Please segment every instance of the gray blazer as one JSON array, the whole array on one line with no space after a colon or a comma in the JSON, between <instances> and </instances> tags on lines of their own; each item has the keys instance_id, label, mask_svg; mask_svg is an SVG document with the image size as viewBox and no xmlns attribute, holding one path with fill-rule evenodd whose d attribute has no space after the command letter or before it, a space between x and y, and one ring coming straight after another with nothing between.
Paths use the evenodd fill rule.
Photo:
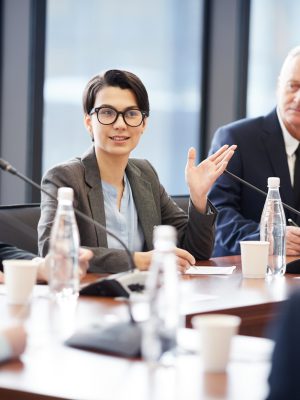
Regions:
<instances>
[{"instance_id":1,"label":"gray blazer","mask_svg":"<svg viewBox=\"0 0 300 400\"><path fill-rule=\"evenodd\" d=\"M188 215L172 201L160 183L156 172L149 162L145 160L129 159L126 169L126 173L131 186L139 220L145 237L144 252L153 249L152 239L153 229L155 225L172 225L177 229L178 239L178 247L186 249L198 259L206 259L210 257L213 249L214 241L214 224L216 213L214 207L210 205L213 212L207 215L198 213L190 201ZM42 181L42 187L56 197L58 187L72 187L74 191L74 207L106 227L105 213L101 179L93 146L82 156L56 166L47 171ZM105 232L92 224L82 220L79 216L77 220L80 236L81 246L91 248L95 255L90 264L90 272L109 273L114 273L128 270L128 261L125 251L107 248L107 237ZM38 225L39 247L39 253L44 256L48 251L50 231L52 226L57 206L56 202L42 192L41 211L41 217Z\"/></svg>"}]
</instances>

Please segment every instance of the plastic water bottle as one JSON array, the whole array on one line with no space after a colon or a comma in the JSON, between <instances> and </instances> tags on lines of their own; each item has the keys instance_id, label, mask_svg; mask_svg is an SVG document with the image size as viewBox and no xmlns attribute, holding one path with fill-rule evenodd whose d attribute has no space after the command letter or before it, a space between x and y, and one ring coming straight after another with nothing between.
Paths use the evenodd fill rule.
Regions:
<instances>
[{"instance_id":1,"label":"plastic water bottle","mask_svg":"<svg viewBox=\"0 0 300 400\"><path fill-rule=\"evenodd\" d=\"M154 250L148 278L146 282L146 296L148 297L149 315L148 320L144 323L142 341L142 355L145 360L153 364L159 363L163 354L169 352L174 354L177 343L177 333L179 325L179 281L175 251L176 243L176 231L173 226L157 226L154 231Z\"/></svg>"},{"instance_id":2,"label":"plastic water bottle","mask_svg":"<svg viewBox=\"0 0 300 400\"><path fill-rule=\"evenodd\" d=\"M260 227L260 240L270 242L267 273L270 275L282 275L285 273L286 265L286 243L285 239L286 223L285 216L279 191L280 181L279 177L268 177L268 193L261 218Z\"/></svg>"},{"instance_id":3,"label":"plastic water bottle","mask_svg":"<svg viewBox=\"0 0 300 400\"><path fill-rule=\"evenodd\" d=\"M50 291L54 298L59 299L78 297L79 291L79 234L73 207L73 189L64 187L58 189L58 205L53 226L51 231L50 240L50 260L49 283Z\"/></svg>"}]
</instances>

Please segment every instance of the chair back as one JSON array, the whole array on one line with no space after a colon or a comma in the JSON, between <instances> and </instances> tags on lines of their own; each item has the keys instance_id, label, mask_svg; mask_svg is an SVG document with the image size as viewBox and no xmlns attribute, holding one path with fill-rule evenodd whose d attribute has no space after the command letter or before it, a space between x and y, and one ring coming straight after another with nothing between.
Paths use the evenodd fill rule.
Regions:
<instances>
[{"instance_id":1,"label":"chair back","mask_svg":"<svg viewBox=\"0 0 300 400\"><path fill-rule=\"evenodd\" d=\"M2 242L11 244L17 247L30 252L34 254L38 254L38 240L37 227L40 216L40 203L30 203L26 204L8 205L0 206L0 241ZM172 196L172 198L178 205L181 208L187 213L188 212L189 196L187 195L180 195L178 196Z\"/></svg>"},{"instance_id":2,"label":"chair back","mask_svg":"<svg viewBox=\"0 0 300 400\"><path fill-rule=\"evenodd\" d=\"M40 216L40 204L36 203L24 204L0 206L0 241L2 242L11 244L17 247L30 252L34 254L38 254L38 240L37 227Z\"/></svg>"}]
</instances>

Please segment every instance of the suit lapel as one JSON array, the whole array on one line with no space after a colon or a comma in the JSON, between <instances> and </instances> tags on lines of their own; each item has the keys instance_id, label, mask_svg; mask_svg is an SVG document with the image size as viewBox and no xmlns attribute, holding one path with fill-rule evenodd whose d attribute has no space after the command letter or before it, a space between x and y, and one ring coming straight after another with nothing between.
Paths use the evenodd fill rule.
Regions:
<instances>
[{"instance_id":1,"label":"suit lapel","mask_svg":"<svg viewBox=\"0 0 300 400\"><path fill-rule=\"evenodd\" d=\"M129 160L126 170L127 177L130 183L133 196L138 215L139 221L141 225L144 235L146 244L148 249L153 248L153 230L154 226L160 224L160 219L158 215L155 201L153 195L152 187L150 182L141 177L141 173L140 169Z\"/></svg>"},{"instance_id":2,"label":"suit lapel","mask_svg":"<svg viewBox=\"0 0 300 400\"><path fill-rule=\"evenodd\" d=\"M82 158L82 162L84 166L85 170L85 181L88 188L87 191L87 195L89 203L92 216L93 219L101 224L101 225L106 226L104 203L100 174L95 154L94 147L93 147L87 151ZM96 226L95 228L98 244L101 247L107 247L107 237L106 233Z\"/></svg>"},{"instance_id":3,"label":"suit lapel","mask_svg":"<svg viewBox=\"0 0 300 400\"><path fill-rule=\"evenodd\" d=\"M160 224L161 220L157 212L157 208L152 190L151 183L143 178L141 175L141 170L129 159L126 172L131 188L138 216L144 235L147 248L152 248L153 232L154 226ZM85 182L87 186L87 194L91 212L93 218L101 224L106 226L104 203L102 188L101 183L101 178L94 150L94 148L92 148L83 155L82 160L85 170ZM107 247L107 238L105 233L100 229L95 227L98 244L101 247Z\"/></svg>"},{"instance_id":4,"label":"suit lapel","mask_svg":"<svg viewBox=\"0 0 300 400\"><path fill-rule=\"evenodd\" d=\"M272 167L274 175L280 178L280 192L282 201L292 206L294 203L293 191L291 183L289 170L287 161L287 157L285 149L285 145L282 132L277 115L276 110L273 110L270 114L265 117L263 128L263 134L262 136L265 148L269 158L270 163Z\"/></svg>"}]
</instances>

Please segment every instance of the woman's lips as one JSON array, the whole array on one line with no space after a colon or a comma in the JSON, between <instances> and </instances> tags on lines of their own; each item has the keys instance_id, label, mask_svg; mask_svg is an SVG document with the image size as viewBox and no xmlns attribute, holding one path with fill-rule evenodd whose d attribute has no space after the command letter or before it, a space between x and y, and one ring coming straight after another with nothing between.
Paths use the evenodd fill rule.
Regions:
<instances>
[{"instance_id":1,"label":"woman's lips","mask_svg":"<svg viewBox=\"0 0 300 400\"><path fill-rule=\"evenodd\" d=\"M110 137L110 139L116 142L121 142L125 141L129 139L129 137L125 136L112 136L114 137Z\"/></svg>"}]
</instances>

